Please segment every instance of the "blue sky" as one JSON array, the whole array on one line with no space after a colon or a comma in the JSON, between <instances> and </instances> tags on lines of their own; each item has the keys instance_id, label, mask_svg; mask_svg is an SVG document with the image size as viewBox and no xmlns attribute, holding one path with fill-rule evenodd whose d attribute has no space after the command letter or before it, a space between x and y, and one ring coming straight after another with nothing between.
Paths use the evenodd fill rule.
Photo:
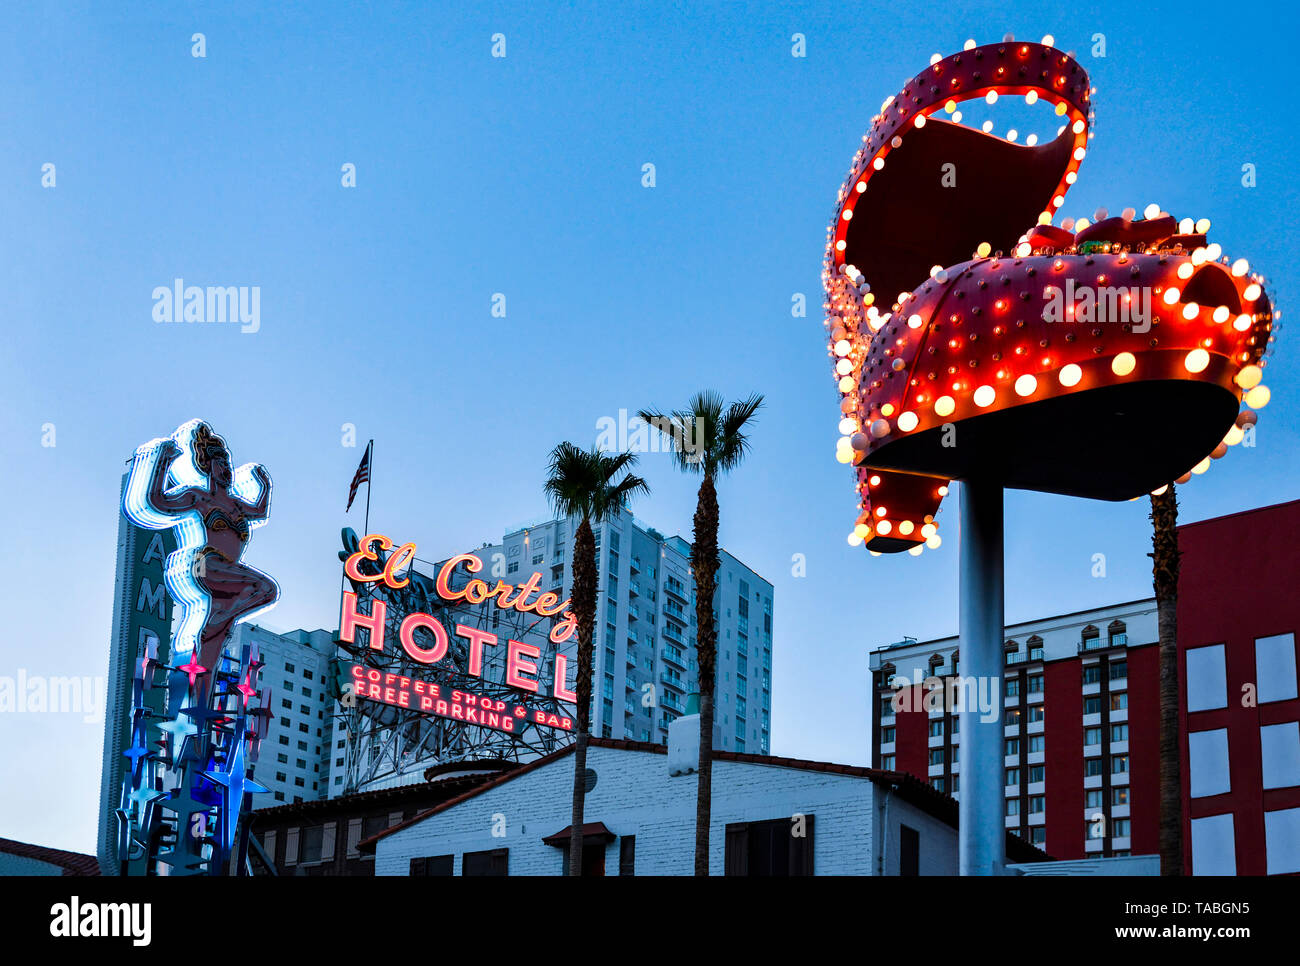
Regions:
<instances>
[{"instance_id":1,"label":"blue sky","mask_svg":"<svg viewBox=\"0 0 1300 966\"><path fill-rule=\"evenodd\" d=\"M767 395L749 462L720 486L723 546L776 584L772 752L858 764L869 759L866 651L882 642L955 633L957 616L955 504L941 516L944 547L919 557L870 557L844 542L855 517L851 475L834 458L837 412L817 305L824 226L856 145L882 100L940 53L1014 34L1076 50L1098 89L1096 139L1062 213L1076 217L1155 201L1175 215L1212 218L1212 238L1266 273L1284 313L1296 288L1296 141L1280 86L1297 30L1292 7L1230 21L1219 6L1183 4L1176 18L1141 4L1050 11L1042 3L924 5L501 5L367 4L328 14L319 5L157 4L128 13L88 3L9 9L0 43L0 203L4 345L0 352L0 504L8 509L0 545L15 571L0 591L7 616L0 675L103 675L108 654L119 473L136 445L201 415L229 440L236 462L264 461L276 481L272 520L255 535L247 560L280 580L283 599L264 619L273 628L336 626L339 530L349 481L367 438L376 438L372 527L418 543L429 559L474 546L546 511L540 487L546 453L560 439L594 444L597 419L644 406L675 406L700 387ZM1007 497L1007 617L1016 621L1149 594L1147 507L1014 492ZM0 836L92 851L103 726L72 715L0 713ZM1274 391L1252 450L1239 447L1180 492L1185 520L1298 498L1296 367L1284 330L1266 379ZM193 284L261 286L261 329L153 323L151 291L180 277ZM640 468L654 489L634 512L666 533L689 532L695 482L674 474L665 455L646 454ZM791 296L806 294L810 317L791 318ZM356 424L358 449L341 446L343 423ZM357 187L340 186L342 164L356 164ZM206 58L191 57L192 33L206 35ZM1242 164L1256 165L1258 187L1241 186ZM1107 555L1107 577L1090 576L1094 553ZM806 35L807 57L791 57L792 34ZM506 295L507 317L491 316L493 293ZM56 164L56 187L40 186L44 163ZM506 58L490 56L496 32L506 34ZM792 555L806 556L807 577L791 576ZM656 187L641 187L644 163L656 165ZM41 446L44 425L54 424L56 446ZM1100 32L1107 56L1089 55Z\"/></svg>"}]
</instances>

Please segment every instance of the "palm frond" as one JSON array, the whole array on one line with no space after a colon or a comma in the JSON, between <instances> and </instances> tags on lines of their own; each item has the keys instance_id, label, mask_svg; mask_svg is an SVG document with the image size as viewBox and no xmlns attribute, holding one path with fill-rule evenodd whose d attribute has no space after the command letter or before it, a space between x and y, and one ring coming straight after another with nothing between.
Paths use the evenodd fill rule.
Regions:
<instances>
[{"instance_id":1,"label":"palm frond","mask_svg":"<svg viewBox=\"0 0 1300 966\"><path fill-rule=\"evenodd\" d=\"M587 451L568 441L557 444L550 454L543 490L556 513L565 517L577 517L592 521L600 521L610 518L626 507L633 496L650 492L648 485L643 479L626 473L638 460L633 453L606 454L595 448Z\"/></svg>"},{"instance_id":2,"label":"palm frond","mask_svg":"<svg viewBox=\"0 0 1300 966\"><path fill-rule=\"evenodd\" d=\"M641 410L638 414L642 420L670 436L674 460L680 469L714 475L732 470L741 463L749 448L749 437L743 430L764 404L764 396L758 393L727 405L721 394L713 390L700 390L689 399L687 409L666 414L661 411Z\"/></svg>"}]
</instances>

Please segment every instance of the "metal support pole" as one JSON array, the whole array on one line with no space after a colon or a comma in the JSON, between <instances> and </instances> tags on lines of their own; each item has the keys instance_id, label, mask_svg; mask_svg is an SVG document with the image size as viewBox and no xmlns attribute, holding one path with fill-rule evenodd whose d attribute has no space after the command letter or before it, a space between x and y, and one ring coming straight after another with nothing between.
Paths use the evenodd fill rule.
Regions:
<instances>
[{"instance_id":1,"label":"metal support pole","mask_svg":"<svg viewBox=\"0 0 1300 966\"><path fill-rule=\"evenodd\" d=\"M961 708L960 713L959 865L960 875L1001 875L1005 869L1003 696L1004 571L1003 546L1003 491L1001 485L962 481L960 503L960 601L959 608Z\"/></svg>"}]
</instances>

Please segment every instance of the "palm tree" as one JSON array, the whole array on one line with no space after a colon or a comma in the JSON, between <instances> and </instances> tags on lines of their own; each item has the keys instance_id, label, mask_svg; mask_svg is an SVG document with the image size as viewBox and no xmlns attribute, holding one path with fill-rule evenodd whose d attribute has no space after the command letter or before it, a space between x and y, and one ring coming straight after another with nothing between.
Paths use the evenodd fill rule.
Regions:
<instances>
[{"instance_id":1,"label":"palm tree","mask_svg":"<svg viewBox=\"0 0 1300 966\"><path fill-rule=\"evenodd\" d=\"M1159 650L1159 703L1160 713L1159 746L1160 799L1159 808L1159 845L1161 872L1162 876L1181 876L1183 872L1179 715L1179 689L1177 643L1177 594L1181 552L1178 547L1177 522L1177 500L1175 487L1172 483L1151 495L1151 518L1153 529L1153 581L1157 605Z\"/></svg>"},{"instance_id":2,"label":"palm tree","mask_svg":"<svg viewBox=\"0 0 1300 966\"><path fill-rule=\"evenodd\" d=\"M556 513L566 518L580 517L580 523L574 537L573 558L572 604L577 626L577 663L576 678L577 726L569 854L569 875L582 875L582 833L586 787L585 778L592 695L593 657L593 638L597 601L598 570L592 525L615 517L625 508L633 496L650 492L646 481L627 472L638 460L632 453L606 454L594 448L588 452L569 442L562 442L551 451L544 491Z\"/></svg>"},{"instance_id":3,"label":"palm tree","mask_svg":"<svg viewBox=\"0 0 1300 966\"><path fill-rule=\"evenodd\" d=\"M669 415L643 410L637 415L653 427L670 435L676 465L685 472L702 473L695 510L691 562L696 592L697 654L699 669L700 730L695 852L695 876L709 875L709 840L711 813L711 782L716 642L713 599L718 561L719 510L715 484L716 477L738 467L749 449L749 440L743 429L764 403L761 393L727 405L720 394L706 389L692 396L685 411L674 411Z\"/></svg>"}]
</instances>

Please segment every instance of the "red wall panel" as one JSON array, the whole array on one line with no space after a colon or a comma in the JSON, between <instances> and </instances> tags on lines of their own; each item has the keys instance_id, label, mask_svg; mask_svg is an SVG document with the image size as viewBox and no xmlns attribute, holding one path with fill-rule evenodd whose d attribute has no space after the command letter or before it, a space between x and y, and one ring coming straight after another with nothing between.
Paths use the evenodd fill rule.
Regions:
<instances>
[{"instance_id":1,"label":"red wall panel","mask_svg":"<svg viewBox=\"0 0 1300 966\"><path fill-rule=\"evenodd\" d=\"M1084 787L1081 662L1076 659L1047 662L1044 667L1046 815L1047 838L1044 850L1057 859L1078 859L1085 858Z\"/></svg>"}]
</instances>

